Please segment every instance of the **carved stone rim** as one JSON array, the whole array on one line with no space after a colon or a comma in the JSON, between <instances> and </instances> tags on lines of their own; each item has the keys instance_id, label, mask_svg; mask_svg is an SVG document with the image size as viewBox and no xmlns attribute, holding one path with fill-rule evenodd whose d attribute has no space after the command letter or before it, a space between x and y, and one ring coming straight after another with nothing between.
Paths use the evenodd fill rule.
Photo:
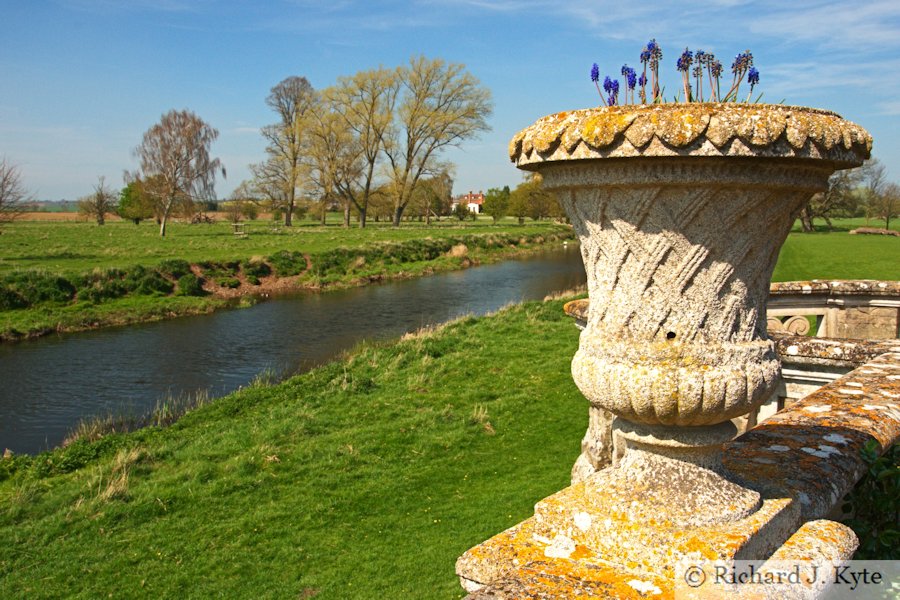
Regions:
<instances>
[{"instance_id":1,"label":"carved stone rim","mask_svg":"<svg viewBox=\"0 0 900 600\"><path fill-rule=\"evenodd\" d=\"M830 111L804 107L760 104L712 103L632 105L585 109L558 113L544 117L515 135L509 144L509 157L521 167L546 162L571 159L651 156L789 156L832 160L850 165L860 163L871 154L872 139L866 130Z\"/></svg>"}]
</instances>

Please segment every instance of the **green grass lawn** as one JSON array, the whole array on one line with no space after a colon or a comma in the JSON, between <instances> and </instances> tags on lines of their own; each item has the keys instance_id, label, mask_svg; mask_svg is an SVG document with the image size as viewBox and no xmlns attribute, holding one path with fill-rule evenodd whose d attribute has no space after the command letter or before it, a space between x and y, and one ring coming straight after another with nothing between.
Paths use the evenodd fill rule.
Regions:
<instances>
[{"instance_id":1,"label":"green grass lawn","mask_svg":"<svg viewBox=\"0 0 900 600\"><path fill-rule=\"evenodd\" d=\"M192 412L171 427L111 436L91 444L81 442L39 457L0 460L0 582L0 597L57 598L139 597L368 598L457 598L464 595L454 574L455 559L468 548L530 515L535 501L565 486L587 422L587 404L573 384L569 369L579 333L561 310L562 301L528 304L503 311L499 317L458 321L439 332L408 338L392 346L363 346L347 358L272 387L251 387Z\"/></svg>"},{"instance_id":2,"label":"green grass lawn","mask_svg":"<svg viewBox=\"0 0 900 600\"><path fill-rule=\"evenodd\" d=\"M254 221L245 223L246 238L233 236L231 223L196 224L170 223L166 238L160 238L155 222L143 222L137 226L129 222L111 222L101 226L92 223L70 222L32 222L18 221L4 227L0 236L0 275L18 269L41 269L64 275L81 273L96 268L126 267L136 264L152 267L167 259L180 259L192 262L237 260L270 255L281 250L319 253L341 247L356 247L382 241L403 241L427 237L442 238L481 233L519 233L526 235L547 231L560 226L547 222L527 221L523 227L508 218L494 226L489 218L462 222L445 218L429 227L416 221L406 222L398 229L384 223L369 223L365 230L354 227L346 229L337 224L322 226L315 222L300 219L291 229L269 221Z\"/></svg>"},{"instance_id":3,"label":"green grass lawn","mask_svg":"<svg viewBox=\"0 0 900 600\"><path fill-rule=\"evenodd\" d=\"M796 225L782 247L772 281L787 281L817 279L865 279L900 280L900 237L876 235L849 235L847 231L864 225L864 219L834 220L836 228L834 232L820 231L813 233L802 233Z\"/></svg>"}]
</instances>

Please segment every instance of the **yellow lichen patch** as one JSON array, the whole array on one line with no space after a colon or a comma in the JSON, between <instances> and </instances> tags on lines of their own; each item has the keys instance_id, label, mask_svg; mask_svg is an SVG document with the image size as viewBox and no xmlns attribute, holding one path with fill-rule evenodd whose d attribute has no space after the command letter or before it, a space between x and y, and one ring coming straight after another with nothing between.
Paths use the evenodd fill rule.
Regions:
<instances>
[{"instance_id":1,"label":"yellow lichen patch","mask_svg":"<svg viewBox=\"0 0 900 600\"><path fill-rule=\"evenodd\" d=\"M785 114L779 110L748 109L737 125L737 134L744 141L755 146L765 146L777 140L785 130L787 121Z\"/></svg>"},{"instance_id":2,"label":"yellow lichen patch","mask_svg":"<svg viewBox=\"0 0 900 600\"><path fill-rule=\"evenodd\" d=\"M820 117L821 125L822 139L821 143L828 151L842 142L843 134L841 125L842 121L840 118L830 115L823 115Z\"/></svg>"},{"instance_id":3,"label":"yellow lichen patch","mask_svg":"<svg viewBox=\"0 0 900 600\"><path fill-rule=\"evenodd\" d=\"M548 118L536 126L532 131L531 137L532 137L534 149L540 153L544 153L551 149L559 140L561 136L566 129L567 124L566 117L569 113L559 113Z\"/></svg>"},{"instance_id":4,"label":"yellow lichen patch","mask_svg":"<svg viewBox=\"0 0 900 600\"><path fill-rule=\"evenodd\" d=\"M531 134L531 131L527 131L522 143L522 155L527 156L531 154L534 148L533 143L533 138Z\"/></svg>"},{"instance_id":5,"label":"yellow lichen patch","mask_svg":"<svg viewBox=\"0 0 900 600\"><path fill-rule=\"evenodd\" d=\"M522 146L523 140L525 136L525 131L520 131L513 137L509 144L509 148L508 150L509 156L512 161L515 161L520 154L522 150Z\"/></svg>"},{"instance_id":6,"label":"yellow lichen patch","mask_svg":"<svg viewBox=\"0 0 900 600\"><path fill-rule=\"evenodd\" d=\"M567 152L571 154L581 142L581 129L580 125L581 117L576 113L572 113L568 116L567 125L562 133L560 142Z\"/></svg>"},{"instance_id":7,"label":"yellow lichen patch","mask_svg":"<svg viewBox=\"0 0 900 600\"><path fill-rule=\"evenodd\" d=\"M618 134L622 133L635 119L636 115L616 111L597 114L585 120L581 129L581 138L593 148L603 148L612 144Z\"/></svg>"},{"instance_id":8,"label":"yellow lichen patch","mask_svg":"<svg viewBox=\"0 0 900 600\"><path fill-rule=\"evenodd\" d=\"M659 113L659 121L657 127L657 136L668 144L677 147L683 147L692 143L705 132L710 120L710 116L704 108L687 105L676 105Z\"/></svg>"},{"instance_id":9,"label":"yellow lichen patch","mask_svg":"<svg viewBox=\"0 0 900 600\"><path fill-rule=\"evenodd\" d=\"M794 110L791 114L786 126L786 137L790 145L797 149L802 149L805 145L809 136L810 131L809 124L809 115Z\"/></svg>"},{"instance_id":10,"label":"yellow lichen patch","mask_svg":"<svg viewBox=\"0 0 900 600\"><path fill-rule=\"evenodd\" d=\"M708 542L697 537L693 536L679 544L678 550L683 553L690 555L696 554L708 560L715 560L719 558L718 553L712 548Z\"/></svg>"}]
</instances>

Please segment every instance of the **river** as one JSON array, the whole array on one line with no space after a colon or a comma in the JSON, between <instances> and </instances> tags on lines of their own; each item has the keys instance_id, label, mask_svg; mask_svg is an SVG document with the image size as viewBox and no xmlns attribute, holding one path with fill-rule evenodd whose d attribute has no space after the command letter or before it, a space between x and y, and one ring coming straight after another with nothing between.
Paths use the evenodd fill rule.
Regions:
<instances>
[{"instance_id":1,"label":"river","mask_svg":"<svg viewBox=\"0 0 900 600\"><path fill-rule=\"evenodd\" d=\"M335 357L364 339L390 339L431 324L441 323L465 314L484 315L510 303L534 299L584 284L585 276L578 247L573 245L516 260L408 280L324 293L300 293L277 297L245 309L225 310L209 315L43 338L18 344L0 344L0 451L6 447L17 453L35 453L57 446L80 419L97 415L146 413L154 407L158 399L206 390L212 396L222 396L248 383L266 369L282 376L304 371Z\"/></svg>"}]
</instances>

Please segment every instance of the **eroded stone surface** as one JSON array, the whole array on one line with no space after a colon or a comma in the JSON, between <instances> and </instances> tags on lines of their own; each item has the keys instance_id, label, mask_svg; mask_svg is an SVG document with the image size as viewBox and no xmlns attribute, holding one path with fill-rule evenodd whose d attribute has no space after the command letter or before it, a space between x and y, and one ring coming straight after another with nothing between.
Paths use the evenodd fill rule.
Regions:
<instances>
[{"instance_id":1,"label":"eroded stone surface","mask_svg":"<svg viewBox=\"0 0 900 600\"><path fill-rule=\"evenodd\" d=\"M545 186L556 191L579 236L592 305L573 365L573 379L592 404L639 423L698 426L721 422L749 412L769 397L780 368L771 343L766 339L764 314L767 286L779 247L792 224L792 215L814 191L825 185L834 165L826 164L730 161L718 158L644 158L638 161L591 161L585 164L551 163L540 166Z\"/></svg>"},{"instance_id":2,"label":"eroded stone surface","mask_svg":"<svg viewBox=\"0 0 900 600\"><path fill-rule=\"evenodd\" d=\"M889 353L880 356L775 415L726 446L724 462L728 469L771 493L796 496L800 500L804 520L822 518L830 514L866 470L859 451L868 440L873 439L885 450L900 439L900 353Z\"/></svg>"},{"instance_id":3,"label":"eroded stone surface","mask_svg":"<svg viewBox=\"0 0 900 600\"><path fill-rule=\"evenodd\" d=\"M523 169L538 163L571 158L606 158L644 156L768 156L824 159L856 164L870 155L872 139L864 129L828 111L779 105L716 103L692 104L630 105L579 110L549 115L515 136L509 146L509 157Z\"/></svg>"}]
</instances>

